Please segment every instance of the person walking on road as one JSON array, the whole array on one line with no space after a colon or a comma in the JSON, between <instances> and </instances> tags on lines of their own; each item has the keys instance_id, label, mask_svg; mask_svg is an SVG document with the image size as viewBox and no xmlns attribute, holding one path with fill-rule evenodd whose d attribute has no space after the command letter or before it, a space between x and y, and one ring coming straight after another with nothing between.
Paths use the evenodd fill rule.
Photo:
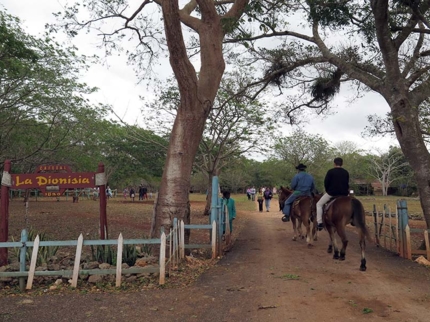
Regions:
<instances>
[{"instance_id":1,"label":"person walking on road","mask_svg":"<svg viewBox=\"0 0 430 322\"><path fill-rule=\"evenodd\" d=\"M259 208L259 212L263 212L263 206L264 198L263 193L261 188L260 188L258 193L257 196L257 200Z\"/></svg>"},{"instance_id":2,"label":"person walking on road","mask_svg":"<svg viewBox=\"0 0 430 322\"><path fill-rule=\"evenodd\" d=\"M268 187L266 187L266 189L264 191L264 196L266 211L269 212L270 207L270 203L273 196L272 190Z\"/></svg>"}]
</instances>

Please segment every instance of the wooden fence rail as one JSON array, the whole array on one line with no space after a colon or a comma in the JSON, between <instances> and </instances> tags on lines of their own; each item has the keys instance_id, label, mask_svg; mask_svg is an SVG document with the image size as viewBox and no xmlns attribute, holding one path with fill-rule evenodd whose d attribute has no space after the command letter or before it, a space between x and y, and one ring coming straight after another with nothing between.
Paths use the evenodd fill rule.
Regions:
<instances>
[{"instance_id":1,"label":"wooden fence rail","mask_svg":"<svg viewBox=\"0 0 430 322\"><path fill-rule=\"evenodd\" d=\"M20 242L6 242L0 243L0 248L20 248L20 272L0 272L0 277L16 277L20 278L20 286L22 290L26 276L27 279L26 289L31 289L34 276L57 276L72 277L71 286L76 288L79 275L99 275L116 274L116 285L118 288L121 284L121 274L127 274L152 273L159 272L159 285L165 284L165 265L175 261L173 258L174 253L170 253L169 259L166 263L166 240L172 241L176 238L177 230L173 229L167 235L162 231L160 239L123 239L122 233L117 240L84 240L82 234L79 236L78 240L58 241L41 241L38 234L34 241L27 241L28 236L26 230L23 230ZM43 246L76 246L76 252L73 270L47 271L35 271L39 248ZM134 267L126 269L122 269L122 261L123 245L127 244L132 245L139 244L146 245L151 244L156 245L160 244L159 268L149 267L150 268L141 267L143 268ZM83 246L96 246L99 245L117 245L117 258L116 269L80 269L80 260ZM33 247L29 271L25 271L25 267L26 252L28 247Z\"/></svg>"},{"instance_id":2,"label":"wooden fence rail","mask_svg":"<svg viewBox=\"0 0 430 322\"><path fill-rule=\"evenodd\" d=\"M20 271L8 272L0 272L0 278L5 277L14 277L19 278L19 283L21 290L32 288L33 282L35 276L60 276L71 278L71 286L76 288L79 275L101 275L116 274L116 287L121 286L121 276L125 274L154 273L159 272L159 285L165 284L166 268L167 265L170 273L171 268L179 264L179 261L185 257L185 249L194 248L212 248L212 258L216 258L217 224L215 221L210 225L185 225L183 221L179 221L175 218L173 223L173 227L167 235L162 230L160 239L124 239L121 233L117 239L103 240L84 240L82 233L77 240L55 241L41 241L38 234L34 241L28 241L28 235L26 230L22 230L20 242L4 242L0 243L0 248L20 248ZM73 270L41 271L36 271L36 265L39 249L44 246L52 247L59 246L69 246L76 247L76 251ZM160 245L159 264L159 268L151 267L132 267L126 269L122 268L122 261L123 245L152 245ZM82 269L80 264L82 251L83 246L98 246L111 245L117 246L117 260L115 269ZM211 229L211 242L208 244L184 244L185 229ZM33 248L30 262L29 271L26 271L26 252L29 247ZM167 247L169 249L167 259L166 257Z\"/></svg>"},{"instance_id":3,"label":"wooden fence rail","mask_svg":"<svg viewBox=\"0 0 430 322\"><path fill-rule=\"evenodd\" d=\"M409 219L406 200L398 200L395 214L390 212L390 208L384 205L384 210L380 212L376 209L376 205L373 206L373 217L375 234L375 238L377 246L381 246L381 238L383 241L383 247L397 253L400 257L412 259L413 255L423 255L427 257L427 260L430 260L430 244L429 239L430 229L424 229L410 228L409 223ZM425 248L424 250L418 249L414 249L411 237L411 233L416 234L421 234L423 237ZM385 223L387 219L389 223Z\"/></svg>"}]
</instances>

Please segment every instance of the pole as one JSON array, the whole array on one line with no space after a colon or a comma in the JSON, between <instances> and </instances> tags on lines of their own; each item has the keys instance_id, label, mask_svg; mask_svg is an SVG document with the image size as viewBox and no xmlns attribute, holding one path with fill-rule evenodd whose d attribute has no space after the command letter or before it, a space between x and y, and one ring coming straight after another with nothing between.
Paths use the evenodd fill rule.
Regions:
<instances>
[{"instance_id":1,"label":"pole","mask_svg":"<svg viewBox=\"0 0 430 322\"><path fill-rule=\"evenodd\" d=\"M106 182L104 181L103 185L99 185L99 189L100 209L100 239L104 240L108 238L108 234L107 215L107 209L106 188ZM97 173L103 173L103 175L105 171L103 163L99 163Z\"/></svg>"},{"instance_id":2,"label":"pole","mask_svg":"<svg viewBox=\"0 0 430 322\"><path fill-rule=\"evenodd\" d=\"M11 163L9 159L4 162L4 170L2 178L1 188L0 197L1 195L0 216L0 242L7 242L8 238L8 220L9 214L8 210L9 202L9 187L11 183L6 181L10 181L10 175ZM0 248L0 267L8 264L8 248Z\"/></svg>"},{"instance_id":3,"label":"pole","mask_svg":"<svg viewBox=\"0 0 430 322\"><path fill-rule=\"evenodd\" d=\"M26 270L26 254L27 250L26 243L28 240L28 234L26 229L23 229L21 233L21 240L22 246L20 250L20 272L25 272ZM25 277L19 277L19 286L21 291L25 291L26 281Z\"/></svg>"},{"instance_id":4,"label":"pole","mask_svg":"<svg viewBox=\"0 0 430 322\"><path fill-rule=\"evenodd\" d=\"M212 189L211 208L211 213L209 223L212 224L212 222L217 220L217 214L218 196L219 182L217 176L214 176L212 179Z\"/></svg>"}]
</instances>

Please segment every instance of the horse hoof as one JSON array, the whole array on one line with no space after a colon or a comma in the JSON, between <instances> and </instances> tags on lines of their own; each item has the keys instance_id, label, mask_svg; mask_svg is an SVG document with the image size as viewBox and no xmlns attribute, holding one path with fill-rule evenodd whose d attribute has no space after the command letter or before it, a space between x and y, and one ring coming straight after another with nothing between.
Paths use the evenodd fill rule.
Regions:
<instances>
[{"instance_id":1,"label":"horse hoof","mask_svg":"<svg viewBox=\"0 0 430 322\"><path fill-rule=\"evenodd\" d=\"M360 271L366 271L367 267L363 266L365 267L361 266L360 269Z\"/></svg>"},{"instance_id":2,"label":"horse hoof","mask_svg":"<svg viewBox=\"0 0 430 322\"><path fill-rule=\"evenodd\" d=\"M313 248L313 246L315 245L311 244L306 245L309 247L307 248Z\"/></svg>"},{"instance_id":3,"label":"horse hoof","mask_svg":"<svg viewBox=\"0 0 430 322\"><path fill-rule=\"evenodd\" d=\"M292 240L295 241L296 241L296 237L293 237Z\"/></svg>"},{"instance_id":4,"label":"horse hoof","mask_svg":"<svg viewBox=\"0 0 430 322\"><path fill-rule=\"evenodd\" d=\"M344 261L345 259L346 258L341 256L337 259L340 261Z\"/></svg>"},{"instance_id":5,"label":"horse hoof","mask_svg":"<svg viewBox=\"0 0 430 322\"><path fill-rule=\"evenodd\" d=\"M332 253L333 251L332 247L330 247L327 249L327 253Z\"/></svg>"}]
</instances>

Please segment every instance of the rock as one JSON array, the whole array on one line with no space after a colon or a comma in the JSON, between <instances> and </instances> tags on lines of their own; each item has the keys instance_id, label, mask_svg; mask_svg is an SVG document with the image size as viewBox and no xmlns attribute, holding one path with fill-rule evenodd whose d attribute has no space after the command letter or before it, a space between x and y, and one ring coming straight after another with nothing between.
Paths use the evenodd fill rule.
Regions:
<instances>
[{"instance_id":1,"label":"rock","mask_svg":"<svg viewBox=\"0 0 430 322\"><path fill-rule=\"evenodd\" d=\"M131 283L136 281L137 280L137 276L133 275L127 278L126 279L125 281Z\"/></svg>"},{"instance_id":2,"label":"rock","mask_svg":"<svg viewBox=\"0 0 430 322\"><path fill-rule=\"evenodd\" d=\"M126 263L122 263L121 267L123 268L121 269L128 269L129 267L130 266Z\"/></svg>"},{"instance_id":3,"label":"rock","mask_svg":"<svg viewBox=\"0 0 430 322\"><path fill-rule=\"evenodd\" d=\"M35 271L46 271L47 270L47 266L39 266L35 268Z\"/></svg>"},{"instance_id":4,"label":"rock","mask_svg":"<svg viewBox=\"0 0 430 322\"><path fill-rule=\"evenodd\" d=\"M135 263L135 266L142 267L144 267L148 265L148 263L146 259L147 258L139 258L141 259L137 259Z\"/></svg>"},{"instance_id":5,"label":"rock","mask_svg":"<svg viewBox=\"0 0 430 322\"><path fill-rule=\"evenodd\" d=\"M30 299L26 299L22 301L21 300L21 304L30 304L34 303L34 301Z\"/></svg>"},{"instance_id":6,"label":"rock","mask_svg":"<svg viewBox=\"0 0 430 322\"><path fill-rule=\"evenodd\" d=\"M107 263L102 263L101 265L100 263L98 267L101 269L110 269L111 267L111 265Z\"/></svg>"},{"instance_id":7,"label":"rock","mask_svg":"<svg viewBox=\"0 0 430 322\"><path fill-rule=\"evenodd\" d=\"M50 291L55 290L57 289L57 285L51 285L49 288Z\"/></svg>"},{"instance_id":8,"label":"rock","mask_svg":"<svg viewBox=\"0 0 430 322\"><path fill-rule=\"evenodd\" d=\"M12 277L2 277L1 279L0 277L0 282L7 282L8 283L12 281Z\"/></svg>"},{"instance_id":9,"label":"rock","mask_svg":"<svg viewBox=\"0 0 430 322\"><path fill-rule=\"evenodd\" d=\"M63 281L62 279L58 279L53 283L56 285L60 285L64 282Z\"/></svg>"},{"instance_id":10,"label":"rock","mask_svg":"<svg viewBox=\"0 0 430 322\"><path fill-rule=\"evenodd\" d=\"M8 268L7 264L6 266L1 266L0 268L0 272L6 272Z\"/></svg>"},{"instance_id":11,"label":"rock","mask_svg":"<svg viewBox=\"0 0 430 322\"><path fill-rule=\"evenodd\" d=\"M9 265L8 266L7 272L8 271L19 271L20 269L20 263L18 262L14 262Z\"/></svg>"},{"instance_id":12,"label":"rock","mask_svg":"<svg viewBox=\"0 0 430 322\"><path fill-rule=\"evenodd\" d=\"M430 266L430 261L428 261L424 256L420 256L414 261L416 262L423 265L428 266Z\"/></svg>"},{"instance_id":13,"label":"rock","mask_svg":"<svg viewBox=\"0 0 430 322\"><path fill-rule=\"evenodd\" d=\"M60 265L58 264L49 264L48 266L48 270L53 271L59 271L60 269Z\"/></svg>"},{"instance_id":14,"label":"rock","mask_svg":"<svg viewBox=\"0 0 430 322\"><path fill-rule=\"evenodd\" d=\"M90 283L94 283L101 282L102 280L102 276L100 275L90 275L88 279L89 284Z\"/></svg>"},{"instance_id":15,"label":"rock","mask_svg":"<svg viewBox=\"0 0 430 322\"><path fill-rule=\"evenodd\" d=\"M89 279L89 275L84 274L80 274L78 277L78 279L83 280L85 280Z\"/></svg>"},{"instance_id":16,"label":"rock","mask_svg":"<svg viewBox=\"0 0 430 322\"><path fill-rule=\"evenodd\" d=\"M92 262L84 263L83 265L83 269L95 269L99 268L99 262L95 261L90 261Z\"/></svg>"}]
</instances>

